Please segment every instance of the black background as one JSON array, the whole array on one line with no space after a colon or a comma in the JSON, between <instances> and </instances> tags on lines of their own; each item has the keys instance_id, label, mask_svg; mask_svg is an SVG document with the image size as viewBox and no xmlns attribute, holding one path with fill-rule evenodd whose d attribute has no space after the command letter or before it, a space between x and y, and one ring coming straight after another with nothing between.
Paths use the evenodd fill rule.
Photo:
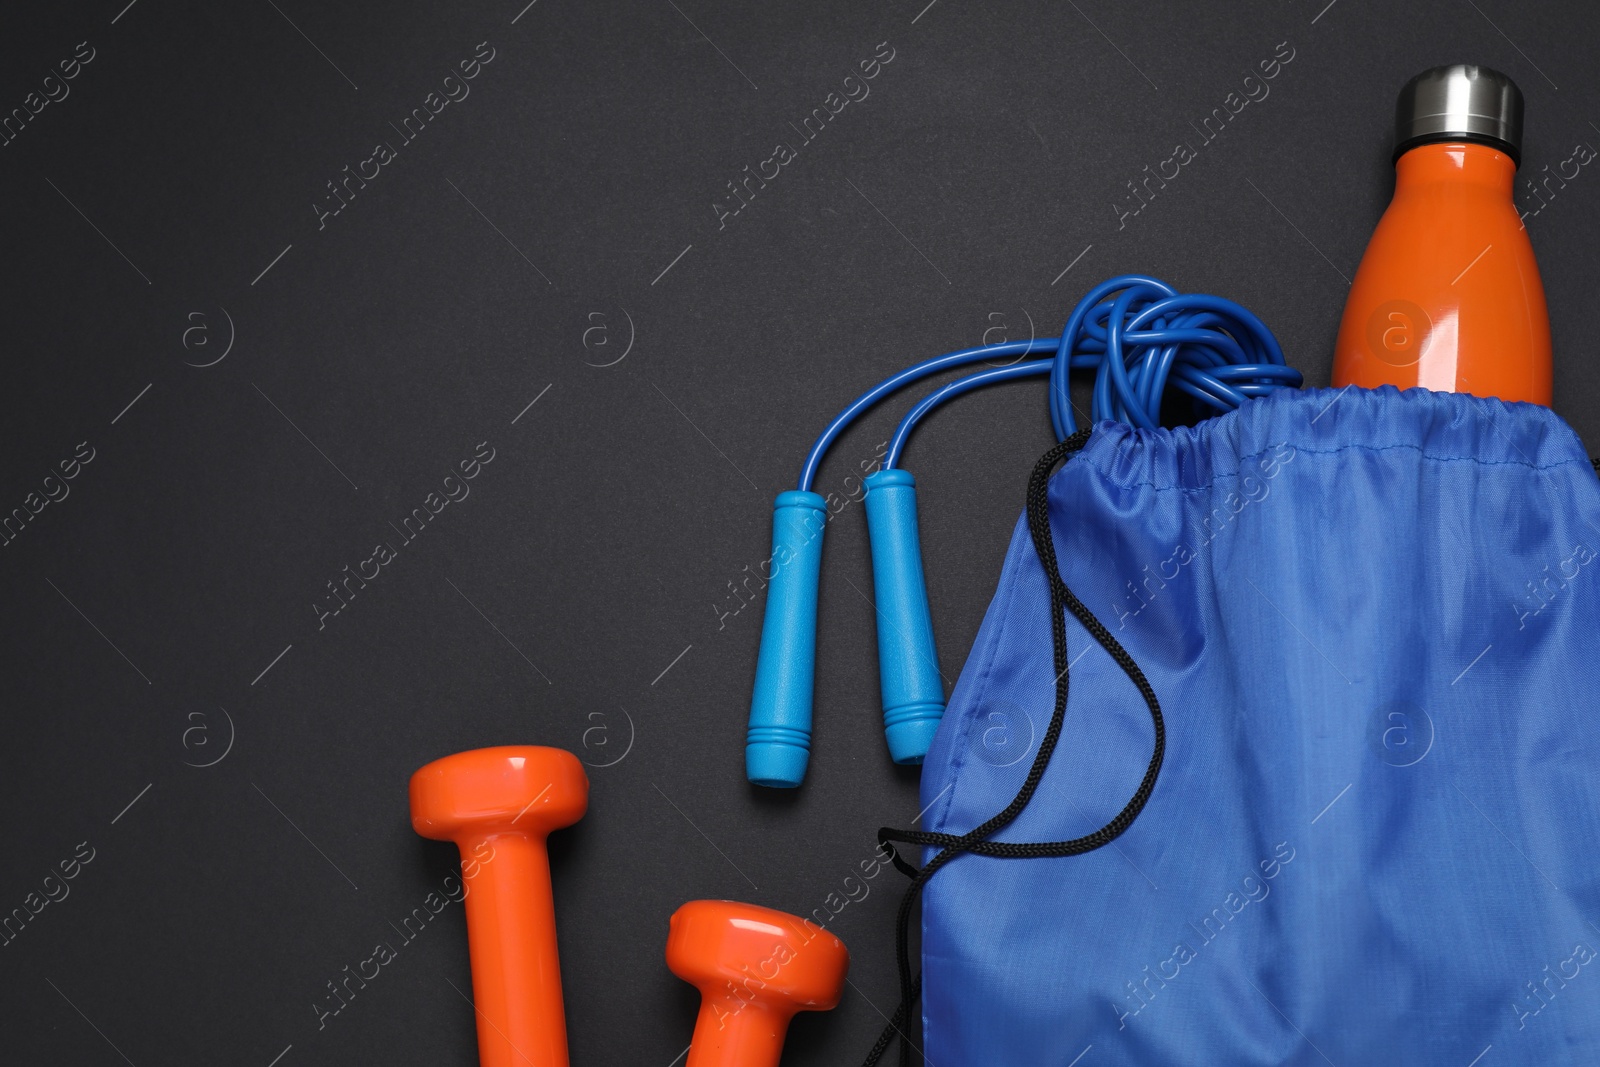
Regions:
<instances>
[{"instance_id":1,"label":"black background","mask_svg":"<svg viewBox=\"0 0 1600 1067\"><path fill-rule=\"evenodd\" d=\"M1089 284L1130 269L1240 301L1265 319L1311 384L1325 384L1348 279L1389 196L1392 99L1407 76L1439 62L1479 61L1511 73L1527 96L1526 176L1600 143L1593 5L1486 0L988 5L957 0L747 5L718 0L350 5L116 1L12 8L0 30L0 111L9 113L85 40L95 57L0 153L6 338L0 513L19 506L82 441L96 457L0 554L5 696L0 798L8 815L0 913L20 906L82 841L95 850L70 887L0 950L6 1063L466 1064L476 1055L463 917L453 904L339 1013L319 1021L315 1004L454 869L453 847L418 839L407 822L407 776L428 759L502 742L566 746L593 765L590 815L551 843L573 1063L670 1065L688 1043L696 997L661 961L668 915L686 899L725 896L811 914L872 854L875 828L916 814L916 774L888 763L879 722L871 584L859 506L846 506L827 538L812 769L798 793L761 792L744 782L741 750L761 612L730 589L768 557L770 507L824 421L866 385L916 359L990 340L1054 332ZM1032 461L1050 443L1042 387L1036 381L992 389L939 413L912 445L944 673L954 679L991 593ZM1589 334L1600 182L1588 166L1528 221L1551 301L1558 410L1592 441L1600 416ZM796 1022L786 1063L858 1060L894 1005L891 923L902 880L890 870L829 924L853 950L852 984L836 1012ZM321 630L314 604L485 440L496 455L469 489ZM1295 58L1152 203L1120 229L1115 204L1283 41ZM748 206L720 226L712 204L883 43L895 58ZM327 183L354 167L482 41L495 58L348 206L318 229ZM817 488L844 495L903 407L843 437Z\"/></svg>"}]
</instances>

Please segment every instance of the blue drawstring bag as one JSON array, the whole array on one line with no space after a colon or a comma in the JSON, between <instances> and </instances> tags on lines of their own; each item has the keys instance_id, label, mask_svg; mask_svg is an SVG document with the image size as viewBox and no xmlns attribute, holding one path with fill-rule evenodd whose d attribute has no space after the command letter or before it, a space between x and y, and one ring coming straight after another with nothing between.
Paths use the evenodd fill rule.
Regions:
<instances>
[{"instance_id":1,"label":"blue drawstring bag","mask_svg":"<svg viewBox=\"0 0 1600 1067\"><path fill-rule=\"evenodd\" d=\"M1280 391L1190 428L1144 430L1108 421L1061 444L1041 461L989 610L923 769L924 829L883 834L921 847L925 860L900 915L922 891L922 978L902 960L903 1014L922 985L922 1051L934 1067L1403 1064L1409 1067L1600 1063L1599 684L1591 670L1600 617L1600 484L1578 437L1549 409L1463 395L1391 389Z\"/></svg>"}]
</instances>

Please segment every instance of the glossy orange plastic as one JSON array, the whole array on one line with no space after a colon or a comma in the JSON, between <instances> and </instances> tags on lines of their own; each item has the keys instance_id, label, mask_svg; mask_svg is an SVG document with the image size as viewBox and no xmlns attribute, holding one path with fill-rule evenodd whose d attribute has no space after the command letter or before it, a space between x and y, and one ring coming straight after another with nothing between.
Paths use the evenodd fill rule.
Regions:
<instances>
[{"instance_id":1,"label":"glossy orange plastic","mask_svg":"<svg viewBox=\"0 0 1600 1067\"><path fill-rule=\"evenodd\" d=\"M665 958L672 972L700 989L702 1002L685 1067L778 1067L788 1023L798 1010L832 1010L840 999L850 958L843 941L807 920L765 907L726 901L699 900L684 904L671 918Z\"/></svg>"},{"instance_id":2,"label":"glossy orange plastic","mask_svg":"<svg viewBox=\"0 0 1600 1067\"><path fill-rule=\"evenodd\" d=\"M1529 238L1511 196L1516 165L1509 155L1479 143L1447 142L1423 145L1405 152L1397 161L1395 196L1373 235L1352 286L1340 326L1334 365L1334 385L1420 387L1550 405L1552 385L1551 341L1545 295Z\"/></svg>"},{"instance_id":3,"label":"glossy orange plastic","mask_svg":"<svg viewBox=\"0 0 1600 1067\"><path fill-rule=\"evenodd\" d=\"M568 1067L568 1056L553 901L546 845L548 833L581 820L587 808L589 783L581 762L569 752L548 747L510 746L467 751L429 763L411 776L410 807L414 829L425 838L454 841L460 847L481 1067Z\"/></svg>"}]
</instances>

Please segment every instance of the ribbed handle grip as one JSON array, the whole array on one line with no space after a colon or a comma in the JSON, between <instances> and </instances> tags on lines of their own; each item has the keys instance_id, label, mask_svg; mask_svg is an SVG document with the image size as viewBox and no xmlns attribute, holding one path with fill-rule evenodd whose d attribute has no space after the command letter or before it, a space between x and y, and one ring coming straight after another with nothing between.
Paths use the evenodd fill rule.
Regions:
<instances>
[{"instance_id":1,"label":"ribbed handle grip","mask_svg":"<svg viewBox=\"0 0 1600 1067\"><path fill-rule=\"evenodd\" d=\"M823 538L827 517L826 500L818 494L799 490L780 493L774 504L772 574L768 592L747 736L746 760L747 776L752 783L773 787L792 788L802 783L808 762L812 723L817 606Z\"/></svg>"},{"instance_id":2,"label":"ribbed handle grip","mask_svg":"<svg viewBox=\"0 0 1600 1067\"><path fill-rule=\"evenodd\" d=\"M946 701L937 656L924 577L918 528L915 482L910 472L893 468L868 475L865 502L871 546L876 601L881 693L886 738L895 763L920 764L926 755L944 713Z\"/></svg>"}]
</instances>

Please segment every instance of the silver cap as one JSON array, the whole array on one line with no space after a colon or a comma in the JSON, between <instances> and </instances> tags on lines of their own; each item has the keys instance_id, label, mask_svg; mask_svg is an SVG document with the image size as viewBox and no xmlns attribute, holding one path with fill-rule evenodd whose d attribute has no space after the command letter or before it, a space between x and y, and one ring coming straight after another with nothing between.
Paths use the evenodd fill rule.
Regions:
<instances>
[{"instance_id":1,"label":"silver cap","mask_svg":"<svg viewBox=\"0 0 1600 1067\"><path fill-rule=\"evenodd\" d=\"M1510 77L1487 67L1471 64L1457 64L1432 68L1412 78L1399 93L1396 110L1395 158L1419 145L1444 141L1464 141L1484 144L1506 153L1519 163L1524 108L1522 95Z\"/></svg>"}]
</instances>

